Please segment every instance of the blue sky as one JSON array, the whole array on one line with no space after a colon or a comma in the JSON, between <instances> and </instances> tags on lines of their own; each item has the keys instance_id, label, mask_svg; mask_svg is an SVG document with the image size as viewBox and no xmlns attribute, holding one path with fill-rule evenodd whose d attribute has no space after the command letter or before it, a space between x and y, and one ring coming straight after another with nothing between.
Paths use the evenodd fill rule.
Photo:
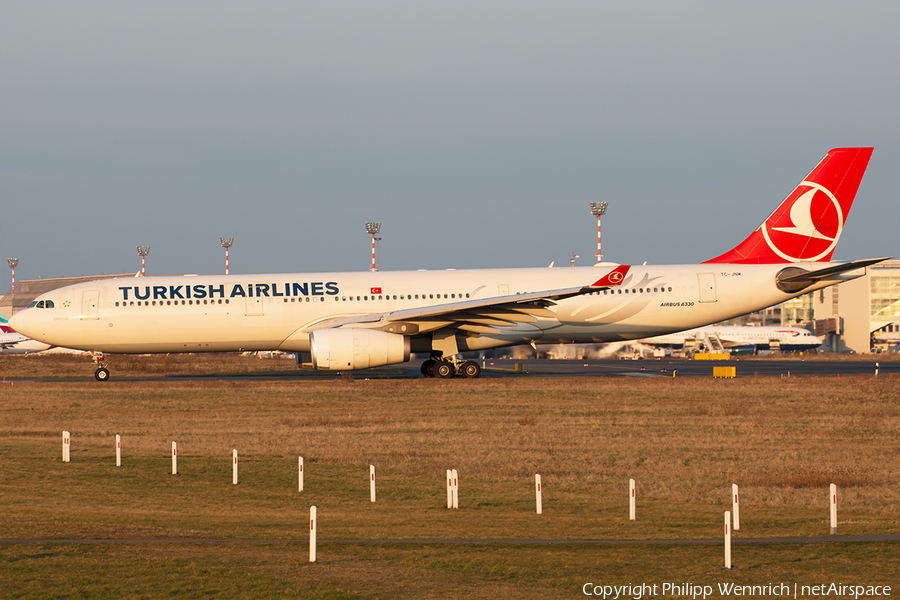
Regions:
<instances>
[{"instance_id":1,"label":"blue sky","mask_svg":"<svg viewBox=\"0 0 900 600\"><path fill-rule=\"evenodd\" d=\"M834 258L845 259L897 255L900 211L891 180L900 162L899 4L891 2L219 2L78 2L4 2L0 8L0 256L20 258L17 279L135 271L141 264L135 245L150 245L149 274L224 272L219 236L235 237L230 259L233 273L366 270L371 252L363 221L382 221L380 265L387 270L567 265L572 250L590 265L596 242L589 200L610 202L604 222L604 257L622 263L693 263L721 254L753 231L832 146L873 145L875 152Z\"/></svg>"}]
</instances>

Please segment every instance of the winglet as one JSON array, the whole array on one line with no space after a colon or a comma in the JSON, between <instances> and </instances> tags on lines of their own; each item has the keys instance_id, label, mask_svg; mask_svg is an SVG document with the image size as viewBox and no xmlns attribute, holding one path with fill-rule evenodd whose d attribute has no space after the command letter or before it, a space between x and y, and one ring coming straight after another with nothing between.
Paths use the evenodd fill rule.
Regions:
<instances>
[{"instance_id":1,"label":"winglet","mask_svg":"<svg viewBox=\"0 0 900 600\"><path fill-rule=\"evenodd\" d=\"M588 287L595 288L608 287L621 285L630 269L630 265L620 265L592 284Z\"/></svg>"}]
</instances>

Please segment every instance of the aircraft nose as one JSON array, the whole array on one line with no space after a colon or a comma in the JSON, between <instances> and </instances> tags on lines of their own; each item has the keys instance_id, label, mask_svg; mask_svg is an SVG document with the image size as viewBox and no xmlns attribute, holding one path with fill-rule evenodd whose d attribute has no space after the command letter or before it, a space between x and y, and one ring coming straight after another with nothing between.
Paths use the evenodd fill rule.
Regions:
<instances>
[{"instance_id":1,"label":"aircraft nose","mask_svg":"<svg viewBox=\"0 0 900 600\"><path fill-rule=\"evenodd\" d=\"M30 309L24 309L11 316L8 321L9 326L17 332L28 337L33 337L33 330L30 334L28 329L32 329L33 322L29 317Z\"/></svg>"}]
</instances>

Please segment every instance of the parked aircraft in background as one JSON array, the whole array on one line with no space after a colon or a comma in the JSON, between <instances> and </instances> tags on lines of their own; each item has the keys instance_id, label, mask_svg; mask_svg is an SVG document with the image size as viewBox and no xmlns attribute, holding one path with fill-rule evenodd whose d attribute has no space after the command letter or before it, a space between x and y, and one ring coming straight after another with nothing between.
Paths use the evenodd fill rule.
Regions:
<instances>
[{"instance_id":1,"label":"parked aircraft in background","mask_svg":"<svg viewBox=\"0 0 900 600\"><path fill-rule=\"evenodd\" d=\"M461 352L524 344L592 343L642 339L730 319L818 289L862 276L866 267L884 258L829 264L873 148L832 149L758 229L731 251L700 265L634 266L607 263L581 268L511 269L164 277L94 281L45 292L10 322L21 333L47 343L88 350L102 361L102 353L144 353L279 350L310 354L312 368L323 370L353 370L405 362L413 351L431 354L422 367L424 375L478 377L479 364L459 358ZM94 376L106 381L110 372L101 363Z\"/></svg>"},{"instance_id":2,"label":"parked aircraft in background","mask_svg":"<svg viewBox=\"0 0 900 600\"><path fill-rule=\"evenodd\" d=\"M643 344L655 347L666 347L681 348L692 343L702 343L707 351L751 347L755 350L763 350L780 348L782 352L803 351L815 349L824 342L808 330L796 327L742 326L710 326L639 340Z\"/></svg>"}]
</instances>

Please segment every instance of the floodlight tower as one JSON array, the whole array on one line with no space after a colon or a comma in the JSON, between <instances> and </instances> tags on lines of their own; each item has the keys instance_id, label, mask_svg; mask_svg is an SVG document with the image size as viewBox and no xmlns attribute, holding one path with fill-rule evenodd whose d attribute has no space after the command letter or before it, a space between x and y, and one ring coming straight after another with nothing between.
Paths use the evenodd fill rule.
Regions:
<instances>
[{"instance_id":1,"label":"floodlight tower","mask_svg":"<svg viewBox=\"0 0 900 600\"><path fill-rule=\"evenodd\" d=\"M576 259L580 258L580 255L577 255L573 250L572 254L572 258L570 260L570 266L574 268L575 264Z\"/></svg>"},{"instance_id":2,"label":"floodlight tower","mask_svg":"<svg viewBox=\"0 0 900 600\"><path fill-rule=\"evenodd\" d=\"M15 269L18 264L19 260L18 258L8 258L7 261L12 273L12 284L11 291L14 291L15 285Z\"/></svg>"},{"instance_id":3,"label":"floodlight tower","mask_svg":"<svg viewBox=\"0 0 900 600\"><path fill-rule=\"evenodd\" d=\"M383 238L376 237L380 230L381 224L380 222L374 223L365 222L366 232L372 236L372 254L370 271L378 271L379 267L376 261L376 243Z\"/></svg>"},{"instance_id":4,"label":"floodlight tower","mask_svg":"<svg viewBox=\"0 0 900 600\"><path fill-rule=\"evenodd\" d=\"M145 257L149 254L150 248L149 246L136 246L138 254L141 256L142 263L141 272L141 277L145 277Z\"/></svg>"},{"instance_id":5,"label":"floodlight tower","mask_svg":"<svg viewBox=\"0 0 900 600\"><path fill-rule=\"evenodd\" d=\"M601 245L601 216L607 213L608 202L605 201L601 202L590 201L591 213L597 217L597 255L597 263L602 262Z\"/></svg>"},{"instance_id":6,"label":"floodlight tower","mask_svg":"<svg viewBox=\"0 0 900 600\"><path fill-rule=\"evenodd\" d=\"M233 237L226 241L224 237L220 236L221 246L225 248L225 274L228 275L229 273L229 248L232 246L234 238Z\"/></svg>"}]
</instances>

